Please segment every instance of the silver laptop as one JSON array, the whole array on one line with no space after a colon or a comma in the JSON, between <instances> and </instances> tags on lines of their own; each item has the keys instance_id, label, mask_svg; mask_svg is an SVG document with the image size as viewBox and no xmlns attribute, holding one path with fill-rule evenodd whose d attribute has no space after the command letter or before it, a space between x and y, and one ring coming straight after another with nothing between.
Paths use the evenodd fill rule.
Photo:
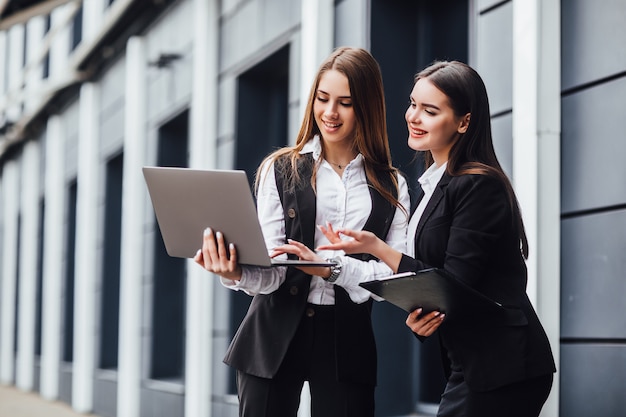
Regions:
<instances>
[{"instance_id":1,"label":"silver laptop","mask_svg":"<svg viewBox=\"0 0 626 417\"><path fill-rule=\"evenodd\" d=\"M237 246L238 263L265 267L302 265L307 266L327 266L331 263L297 260L280 260L270 258L258 219L254 199L245 171L241 170L201 170L186 168L156 167L143 167L143 173L148 189L167 252L171 257L193 258L203 244L203 231L208 227L223 233L227 243L233 243Z\"/></svg>"}]
</instances>

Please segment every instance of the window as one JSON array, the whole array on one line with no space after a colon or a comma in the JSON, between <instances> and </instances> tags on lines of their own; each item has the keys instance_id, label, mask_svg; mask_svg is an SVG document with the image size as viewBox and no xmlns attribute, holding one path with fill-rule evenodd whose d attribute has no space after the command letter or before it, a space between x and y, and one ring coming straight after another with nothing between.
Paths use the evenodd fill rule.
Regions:
<instances>
[{"instance_id":1,"label":"window","mask_svg":"<svg viewBox=\"0 0 626 417\"><path fill-rule=\"evenodd\" d=\"M35 327L35 355L40 356L41 352L42 324L42 308L43 286L43 264L44 242L44 218L45 204L44 199L41 199L39 206L39 216L38 247L36 277L36 311L35 318L36 322Z\"/></svg>"},{"instance_id":2,"label":"window","mask_svg":"<svg viewBox=\"0 0 626 417\"><path fill-rule=\"evenodd\" d=\"M43 60L43 76L42 74L43 79L44 79L48 78L50 69L50 51L48 50ZM51 27L51 15L49 14L45 16L45 20L44 33L46 36L49 32Z\"/></svg>"},{"instance_id":3,"label":"window","mask_svg":"<svg viewBox=\"0 0 626 417\"><path fill-rule=\"evenodd\" d=\"M174 381L182 380L184 373L186 282L186 263L184 259L170 257L166 251L161 234L155 220L155 238L154 242L152 332L150 378ZM188 127L189 111L187 110L159 128L159 138L157 162L159 166L188 167Z\"/></svg>"},{"instance_id":4,"label":"window","mask_svg":"<svg viewBox=\"0 0 626 417\"><path fill-rule=\"evenodd\" d=\"M71 40L70 50L73 51L82 40L82 35L83 13L83 6L81 5L77 11L74 17L72 25Z\"/></svg>"},{"instance_id":5,"label":"window","mask_svg":"<svg viewBox=\"0 0 626 417\"><path fill-rule=\"evenodd\" d=\"M253 175L263 158L273 150L287 145L288 118L289 56L289 47L285 46L263 61L240 76L238 80L238 97L235 169L245 169L252 187ZM252 298L241 291L230 291L231 307L229 328L230 338L234 335L246 313ZM229 393L237 393L234 371L230 369ZM255 107L254 113L249 111L250 102ZM254 125L254 129L249 128Z\"/></svg>"},{"instance_id":6,"label":"window","mask_svg":"<svg viewBox=\"0 0 626 417\"><path fill-rule=\"evenodd\" d=\"M288 143L287 133L288 107L288 75L289 47L285 46L251 69L241 75L238 79L238 107L237 112L242 117L237 117L236 148L236 156L235 167L246 171L251 182L253 174L264 157L276 148L284 146ZM249 105L255 106L255 111L249 112Z\"/></svg>"},{"instance_id":7,"label":"window","mask_svg":"<svg viewBox=\"0 0 626 417\"><path fill-rule=\"evenodd\" d=\"M122 219L122 193L123 171L123 153L109 160L106 166L106 180L104 217L105 215L104 241L102 270L100 324L100 351L99 366L103 369L116 369L118 364L119 303L120 291L120 254Z\"/></svg>"},{"instance_id":8,"label":"window","mask_svg":"<svg viewBox=\"0 0 626 417\"><path fill-rule=\"evenodd\" d=\"M63 321L64 325L63 332L63 361L68 362L73 362L74 311L75 261L76 238L75 240L76 230L77 194L77 183L76 180L70 184L68 192L68 214L66 235L67 237L67 243L65 265L64 294L63 302L64 308L64 316Z\"/></svg>"}]
</instances>

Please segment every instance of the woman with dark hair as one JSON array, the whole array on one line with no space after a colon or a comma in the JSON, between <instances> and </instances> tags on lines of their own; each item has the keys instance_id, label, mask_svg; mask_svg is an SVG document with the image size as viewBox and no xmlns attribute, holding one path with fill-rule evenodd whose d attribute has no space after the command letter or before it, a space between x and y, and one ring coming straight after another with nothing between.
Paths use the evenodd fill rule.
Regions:
<instances>
[{"instance_id":1,"label":"woman with dark hair","mask_svg":"<svg viewBox=\"0 0 626 417\"><path fill-rule=\"evenodd\" d=\"M358 230L368 230L399 251L405 250L409 200L407 182L392 166L388 141L382 78L378 64L365 49L343 47L334 51L320 67L311 89L303 121L295 145L275 151L262 162L256 176L257 208L267 246L273 249L271 256L317 261L332 259L332 266L259 268L237 264L236 242L227 246L220 231L205 230L203 246L194 260L204 268L221 276L222 285L255 296L227 352L225 362L236 369L241 417L296 417L303 383L309 381L312 417L373 417L377 363L376 350L371 321L372 295L360 287L358 283L391 274L391 268L368 255L348 256L335 250L312 251L326 239L317 226L329 222Z\"/></svg>"},{"instance_id":2,"label":"woman with dark hair","mask_svg":"<svg viewBox=\"0 0 626 417\"><path fill-rule=\"evenodd\" d=\"M320 250L343 250L347 253L370 253L384 262L395 272L416 271L436 267L504 306L506 317L480 317L469 311L464 319L445 321L445 314L436 311L425 314L419 308L409 314L406 323L421 340L438 331L448 381L439 406L438 417L538 416L550 392L555 365L547 336L526 294L528 244L518 203L511 185L497 160L492 141L489 105L485 86L479 74L466 64L454 61L435 63L417 74L406 115L409 148L425 153L427 171L418 179L422 187L419 203L409 222L406 254L391 247L371 233L329 226L321 228L331 243L320 246Z\"/></svg>"}]
</instances>

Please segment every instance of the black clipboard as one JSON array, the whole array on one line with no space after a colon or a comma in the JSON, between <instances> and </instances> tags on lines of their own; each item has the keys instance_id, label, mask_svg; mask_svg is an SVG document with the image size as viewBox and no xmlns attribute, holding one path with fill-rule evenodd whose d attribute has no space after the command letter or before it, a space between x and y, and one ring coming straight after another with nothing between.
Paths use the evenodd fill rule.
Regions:
<instances>
[{"instance_id":1,"label":"black clipboard","mask_svg":"<svg viewBox=\"0 0 626 417\"><path fill-rule=\"evenodd\" d=\"M495 316L501 316L505 314L505 308L499 303L489 298L449 275L441 269L435 268L397 274L381 279L358 284L369 291L381 297L407 312L411 312L420 307L427 313L436 310L446 314L446 319L452 319L485 314Z\"/></svg>"}]
</instances>

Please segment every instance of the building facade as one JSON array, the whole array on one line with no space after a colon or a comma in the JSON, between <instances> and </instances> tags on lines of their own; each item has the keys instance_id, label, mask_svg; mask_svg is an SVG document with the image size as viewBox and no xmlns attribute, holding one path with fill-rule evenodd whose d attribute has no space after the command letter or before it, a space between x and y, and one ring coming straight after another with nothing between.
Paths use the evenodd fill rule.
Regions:
<instances>
[{"instance_id":1,"label":"building facade","mask_svg":"<svg viewBox=\"0 0 626 417\"><path fill-rule=\"evenodd\" d=\"M434 2L396 0L0 0L0 382L67 403L80 412L123 417L228 417L238 415L234 373L221 360L249 302L249 297L222 288L217 279L191 262L166 255L141 171L145 165L246 170L251 178L260 160L274 148L293 143L310 85L320 61L337 45L363 46L380 62L385 85L392 156L415 188L421 168L407 151L404 115L414 74L435 59L458 59L476 67L488 86L496 151L518 194L530 242L528 292L549 335L559 370L543 414L550 417L621 416L626 408L626 304L622 301L626 288L626 168L622 162L626 146L621 120L626 103L626 3L622 0L447 0ZM405 313L385 303L375 303L373 317L379 352L378 417L433 416L444 382L435 341L419 344L404 325ZM304 390L300 416L307 416L307 394Z\"/></svg>"}]
</instances>

